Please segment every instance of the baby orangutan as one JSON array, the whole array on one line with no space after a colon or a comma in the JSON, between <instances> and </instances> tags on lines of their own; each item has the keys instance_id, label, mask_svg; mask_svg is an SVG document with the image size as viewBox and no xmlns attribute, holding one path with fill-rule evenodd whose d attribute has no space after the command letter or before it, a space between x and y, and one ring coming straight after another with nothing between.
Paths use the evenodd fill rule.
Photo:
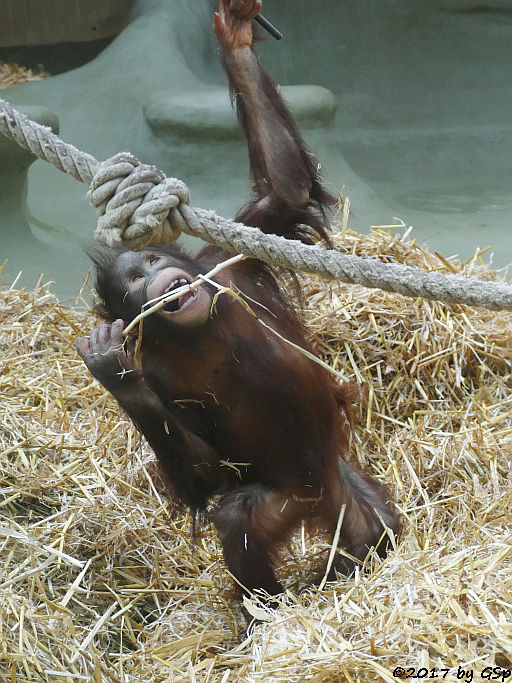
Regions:
<instances>
[{"instance_id":1,"label":"baby orangutan","mask_svg":"<svg viewBox=\"0 0 512 683\"><path fill-rule=\"evenodd\" d=\"M334 578L336 569L348 575L373 546L384 555L389 540L385 528L399 531L397 515L386 489L347 463L348 445L346 427L349 422L353 390L350 385L338 385L327 371L273 335L229 295L220 297L212 311L214 288L207 282L144 319L140 370L122 345L122 331L148 301L190 282L230 256L221 249L207 245L196 258L190 258L174 247L149 247L138 253L118 248L97 263L97 288L105 321L87 337L78 338L77 349L92 374L113 395L151 445L175 498L195 511L205 511L212 496L220 498L211 517L221 540L227 566L245 590L263 589L272 595L283 590L273 571L273 555L302 520L333 535L342 505L346 505L339 543L354 561L338 553L329 578ZM261 10L261 0L221 0L219 13L214 15L214 27L248 147L255 196L236 216L236 220L291 239L326 238L324 211L334 202L317 178L317 163L306 148L290 112L252 50L252 19ZM240 292L257 309L259 317L292 343L309 350L304 329L268 267L257 259L246 259L219 272L217 282Z\"/></svg>"}]
</instances>

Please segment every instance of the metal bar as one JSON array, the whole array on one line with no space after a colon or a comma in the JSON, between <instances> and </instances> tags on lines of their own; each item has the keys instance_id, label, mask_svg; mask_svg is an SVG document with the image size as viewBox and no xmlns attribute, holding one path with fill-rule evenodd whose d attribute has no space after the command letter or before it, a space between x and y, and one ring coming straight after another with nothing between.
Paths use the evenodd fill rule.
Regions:
<instances>
[{"instance_id":1,"label":"metal bar","mask_svg":"<svg viewBox=\"0 0 512 683\"><path fill-rule=\"evenodd\" d=\"M280 40L283 36L283 35L273 24L260 14L255 17L255 21L260 24L263 28L269 32L271 36L275 38L276 40Z\"/></svg>"}]
</instances>

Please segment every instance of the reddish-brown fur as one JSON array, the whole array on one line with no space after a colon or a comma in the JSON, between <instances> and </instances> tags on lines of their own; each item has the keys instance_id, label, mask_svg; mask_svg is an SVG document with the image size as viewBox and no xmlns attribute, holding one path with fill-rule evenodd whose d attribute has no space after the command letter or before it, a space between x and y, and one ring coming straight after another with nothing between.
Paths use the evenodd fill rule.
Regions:
<instances>
[{"instance_id":1,"label":"reddish-brown fur","mask_svg":"<svg viewBox=\"0 0 512 683\"><path fill-rule=\"evenodd\" d=\"M199 326L185 328L155 314L144 322L141 371L134 368L129 355L120 348L122 322L133 319L147 299L146 288L163 269L180 268L194 276L228 257L216 247L207 247L193 260L172 247L153 247L136 256L120 250L98 259L98 286L104 317L109 321L76 344L92 373L108 388L150 442L176 498L195 510L204 510L212 496L220 496L212 518L220 536L228 568L247 590L262 588L272 594L282 590L271 565L275 551L303 519L333 534L343 503L346 507L339 544L360 561L372 546L385 553L387 542L383 524L397 532L400 525L386 489L346 462L354 387L340 386L319 366L266 330L235 300L226 294L218 300L215 314ZM269 76L263 70L247 42L250 26L229 0L221 0L222 15L214 20L231 86L248 143L255 196L236 218L246 223L294 239L326 238L324 212L332 201L318 180L316 163L307 150L293 120ZM217 282L241 291L260 318L294 344L309 349L304 330L269 268L257 260L247 260L220 272ZM129 293L129 275L137 265L146 281L139 294ZM339 555L333 567L348 574L355 564ZM247 2L255 13L260 4L255 0L245 0L243 17L248 17ZM203 285L210 298L214 291ZM130 372L120 375L120 366ZM132 261L131 270L122 263Z\"/></svg>"}]
</instances>

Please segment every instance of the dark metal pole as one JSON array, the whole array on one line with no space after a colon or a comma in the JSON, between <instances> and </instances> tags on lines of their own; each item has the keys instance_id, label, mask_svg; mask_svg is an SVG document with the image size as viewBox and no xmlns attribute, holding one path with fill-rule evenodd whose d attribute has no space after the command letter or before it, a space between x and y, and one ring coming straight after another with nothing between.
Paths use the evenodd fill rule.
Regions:
<instances>
[{"instance_id":1,"label":"dark metal pole","mask_svg":"<svg viewBox=\"0 0 512 683\"><path fill-rule=\"evenodd\" d=\"M260 24L263 28L269 32L271 36L275 38L276 40L280 40L283 36L283 34L270 22L260 14L255 17L255 21Z\"/></svg>"}]
</instances>

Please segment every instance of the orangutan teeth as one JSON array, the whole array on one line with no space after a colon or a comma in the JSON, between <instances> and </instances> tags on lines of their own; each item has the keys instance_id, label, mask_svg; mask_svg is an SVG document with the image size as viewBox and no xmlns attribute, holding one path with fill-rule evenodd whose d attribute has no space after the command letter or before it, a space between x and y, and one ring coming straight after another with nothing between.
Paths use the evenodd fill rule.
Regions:
<instances>
[{"instance_id":1,"label":"orangutan teeth","mask_svg":"<svg viewBox=\"0 0 512 683\"><path fill-rule=\"evenodd\" d=\"M189 284L189 281L183 278L181 278L172 282L169 286L165 291L164 294L170 293L172 291L178 288L179 287L184 286Z\"/></svg>"},{"instance_id":2,"label":"orangutan teeth","mask_svg":"<svg viewBox=\"0 0 512 683\"><path fill-rule=\"evenodd\" d=\"M164 311L173 313L179 310L189 297L184 300L182 295L179 298L169 302L164 305L163 309ZM163 295L169 294L183 286L186 286L190 284L189 280L182 278L173 281L165 291Z\"/></svg>"}]
</instances>

